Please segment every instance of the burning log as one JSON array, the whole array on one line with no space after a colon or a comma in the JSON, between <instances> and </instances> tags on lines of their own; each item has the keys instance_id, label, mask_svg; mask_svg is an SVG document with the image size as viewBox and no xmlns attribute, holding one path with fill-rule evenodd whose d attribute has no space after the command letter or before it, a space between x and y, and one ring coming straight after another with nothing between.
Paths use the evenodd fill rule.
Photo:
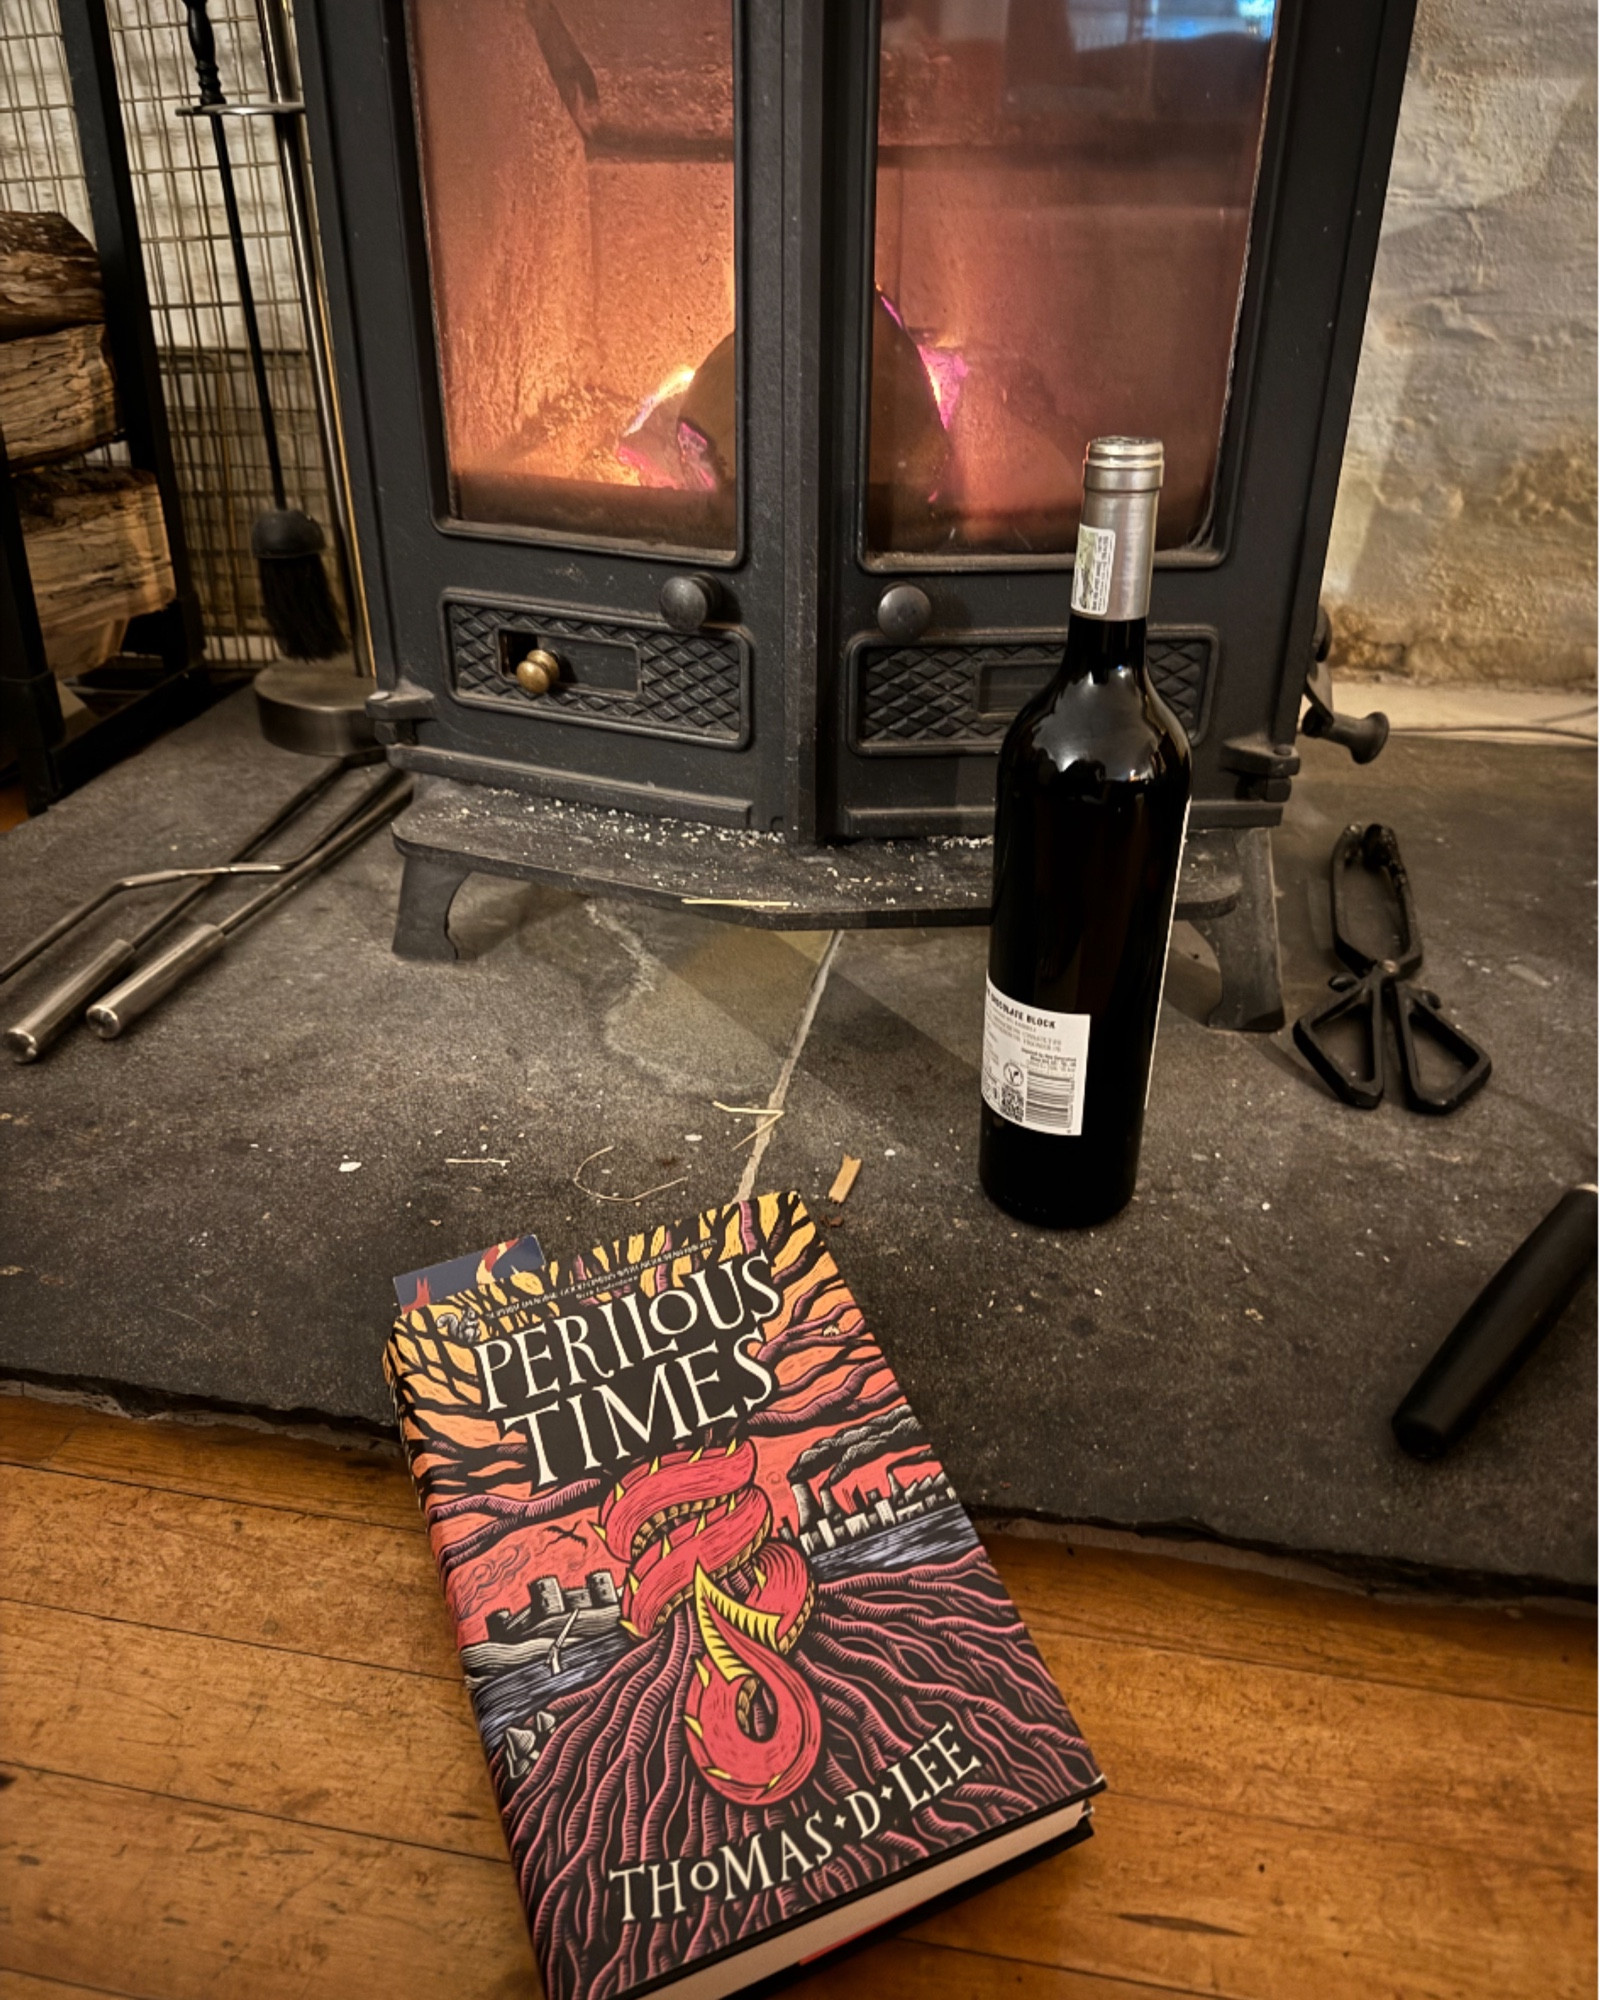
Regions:
<instances>
[{"instance_id":1,"label":"burning log","mask_svg":"<svg viewBox=\"0 0 1600 2000\"><path fill-rule=\"evenodd\" d=\"M933 382L924 357L899 314L880 291L874 294L872 336L871 420L869 446L869 485L875 494L896 486L932 501L947 467L949 446Z\"/></svg>"}]
</instances>

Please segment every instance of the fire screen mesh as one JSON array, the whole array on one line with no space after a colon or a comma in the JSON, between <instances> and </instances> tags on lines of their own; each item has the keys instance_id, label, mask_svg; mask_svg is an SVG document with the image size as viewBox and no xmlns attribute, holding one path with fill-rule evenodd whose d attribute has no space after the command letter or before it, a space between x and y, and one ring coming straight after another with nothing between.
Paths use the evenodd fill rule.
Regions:
<instances>
[{"instance_id":1,"label":"fire screen mesh","mask_svg":"<svg viewBox=\"0 0 1600 2000\"><path fill-rule=\"evenodd\" d=\"M180 7L152 8L146 0L109 0L109 16L165 400L194 576L212 660L265 661L276 656L262 612L249 538L254 517L273 502L208 127L174 115L198 94ZM329 514L311 378L273 137L267 120L233 119L229 135L290 499L327 525ZM0 9L0 209L60 212L93 237L56 0L5 0ZM260 26L252 0L212 0L220 70L229 97L246 101L267 98Z\"/></svg>"}]
</instances>

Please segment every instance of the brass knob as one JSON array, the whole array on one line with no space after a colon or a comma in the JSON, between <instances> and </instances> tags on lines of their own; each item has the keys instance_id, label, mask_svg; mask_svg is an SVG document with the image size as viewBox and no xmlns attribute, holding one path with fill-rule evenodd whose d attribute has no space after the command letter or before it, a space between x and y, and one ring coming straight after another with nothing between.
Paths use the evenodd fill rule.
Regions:
<instances>
[{"instance_id":1,"label":"brass knob","mask_svg":"<svg viewBox=\"0 0 1600 2000\"><path fill-rule=\"evenodd\" d=\"M558 684L561 672L561 662L555 655L544 649L534 649L516 663L515 677L519 685L531 695L543 695Z\"/></svg>"}]
</instances>

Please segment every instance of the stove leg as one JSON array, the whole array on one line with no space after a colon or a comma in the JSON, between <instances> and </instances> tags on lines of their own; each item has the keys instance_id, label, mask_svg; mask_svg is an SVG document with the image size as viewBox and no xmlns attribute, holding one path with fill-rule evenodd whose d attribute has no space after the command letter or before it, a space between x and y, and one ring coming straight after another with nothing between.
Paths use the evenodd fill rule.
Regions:
<instances>
[{"instance_id":1,"label":"stove leg","mask_svg":"<svg viewBox=\"0 0 1600 2000\"><path fill-rule=\"evenodd\" d=\"M1234 836L1241 892L1235 905L1225 915L1192 920L1215 952L1221 976L1222 995L1207 1024L1214 1028L1270 1034L1284 1025L1276 902L1269 828L1241 828Z\"/></svg>"},{"instance_id":2,"label":"stove leg","mask_svg":"<svg viewBox=\"0 0 1600 2000\"><path fill-rule=\"evenodd\" d=\"M460 956L448 930L449 911L454 898L470 869L426 855L413 853L406 856L392 949L395 955L412 961L454 962Z\"/></svg>"}]
</instances>

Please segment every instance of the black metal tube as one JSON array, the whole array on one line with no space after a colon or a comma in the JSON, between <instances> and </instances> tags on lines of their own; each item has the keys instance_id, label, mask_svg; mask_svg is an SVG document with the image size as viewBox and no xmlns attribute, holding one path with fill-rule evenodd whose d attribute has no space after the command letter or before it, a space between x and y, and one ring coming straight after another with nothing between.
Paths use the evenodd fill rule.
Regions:
<instances>
[{"instance_id":1,"label":"black metal tube","mask_svg":"<svg viewBox=\"0 0 1600 2000\"><path fill-rule=\"evenodd\" d=\"M278 436L266 368L264 348L255 302L228 143L221 118L211 117L206 121L211 125L239 298L259 404L275 506L280 512L287 509L287 501ZM184 0L189 38L194 56L202 106L218 106L227 102L220 83L213 32L204 0Z\"/></svg>"},{"instance_id":2,"label":"black metal tube","mask_svg":"<svg viewBox=\"0 0 1600 2000\"><path fill-rule=\"evenodd\" d=\"M93 895L72 908L26 944L0 967L0 985L4 983L59 939L75 928L123 890L124 883L118 880L106 884Z\"/></svg>"},{"instance_id":3,"label":"black metal tube","mask_svg":"<svg viewBox=\"0 0 1600 2000\"><path fill-rule=\"evenodd\" d=\"M279 440L241 217L238 206L228 144L221 119L211 119L211 124L239 297L257 395L275 507L285 511L288 503Z\"/></svg>"},{"instance_id":4,"label":"black metal tube","mask_svg":"<svg viewBox=\"0 0 1600 2000\"><path fill-rule=\"evenodd\" d=\"M304 110L300 109L273 118L299 294L304 315L335 546L357 674L374 674L350 499L332 351L303 144ZM275 102L297 101L301 94L287 30L285 0L256 0L268 91Z\"/></svg>"},{"instance_id":5,"label":"black metal tube","mask_svg":"<svg viewBox=\"0 0 1600 2000\"><path fill-rule=\"evenodd\" d=\"M1596 1259L1597 1195L1594 1185L1571 1188L1488 1282L1422 1372L1392 1417L1393 1432L1403 1449L1420 1460L1438 1458L1465 1434L1491 1401L1523 1365L1564 1311Z\"/></svg>"}]
</instances>

